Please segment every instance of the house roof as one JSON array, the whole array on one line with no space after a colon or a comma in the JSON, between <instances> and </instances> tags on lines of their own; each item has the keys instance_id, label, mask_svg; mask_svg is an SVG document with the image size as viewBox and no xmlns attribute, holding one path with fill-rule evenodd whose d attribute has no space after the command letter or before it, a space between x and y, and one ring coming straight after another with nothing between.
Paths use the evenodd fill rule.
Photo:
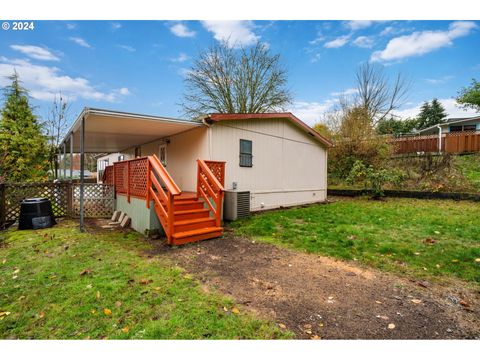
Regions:
<instances>
[{"instance_id":1,"label":"house roof","mask_svg":"<svg viewBox=\"0 0 480 360\"><path fill-rule=\"evenodd\" d=\"M416 132L421 133L433 130L439 125L442 127L444 126L448 126L454 124L456 124L478 120L480 121L480 116L474 116L476 117L458 118L451 118L447 119L447 121L443 123L436 124L427 128L418 131Z\"/></svg>"},{"instance_id":2,"label":"house roof","mask_svg":"<svg viewBox=\"0 0 480 360\"><path fill-rule=\"evenodd\" d=\"M222 114L216 113L208 115L204 120L208 123L208 122L213 123L223 121L248 120L276 119L286 119L290 121L308 134L314 137L318 141L322 144L327 147L333 146L332 142L302 121L290 112L283 113L250 113L242 114L238 113L232 114Z\"/></svg>"},{"instance_id":3,"label":"house roof","mask_svg":"<svg viewBox=\"0 0 480 360\"><path fill-rule=\"evenodd\" d=\"M194 121L165 117L133 113L86 107L77 118L63 140L60 146L67 145L66 149L68 153L70 149L70 135L73 135L73 146L74 152L80 152L80 136L82 119L85 119L85 152L90 153L112 153L117 152L146 143L200 126L204 126L201 121Z\"/></svg>"}]
</instances>

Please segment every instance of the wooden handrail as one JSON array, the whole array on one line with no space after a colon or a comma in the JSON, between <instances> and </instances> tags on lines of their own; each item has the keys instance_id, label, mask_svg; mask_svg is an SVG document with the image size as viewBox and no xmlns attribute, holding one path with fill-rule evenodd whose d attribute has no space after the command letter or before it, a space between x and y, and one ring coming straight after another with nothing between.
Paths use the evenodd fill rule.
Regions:
<instances>
[{"instance_id":1,"label":"wooden handrail","mask_svg":"<svg viewBox=\"0 0 480 360\"><path fill-rule=\"evenodd\" d=\"M213 173L210 169L206 164L204 160L202 160L198 159L197 161L199 166L203 171L205 173L209 180L213 182L215 186L217 191L224 191L224 188L220 182Z\"/></svg>"},{"instance_id":2,"label":"wooden handrail","mask_svg":"<svg viewBox=\"0 0 480 360\"><path fill-rule=\"evenodd\" d=\"M197 194L198 198L203 198L207 206L214 216L217 228L221 226L221 213L224 190L224 187L203 160L198 159L197 162L198 166L197 175ZM212 199L215 205L213 205L211 199Z\"/></svg>"},{"instance_id":3,"label":"wooden handrail","mask_svg":"<svg viewBox=\"0 0 480 360\"><path fill-rule=\"evenodd\" d=\"M153 171L159 175L164 183L169 192L173 195L177 195L181 194L181 190L180 189L174 181L173 179L162 164L156 155L153 155L148 157Z\"/></svg>"},{"instance_id":4,"label":"wooden handrail","mask_svg":"<svg viewBox=\"0 0 480 360\"><path fill-rule=\"evenodd\" d=\"M164 230L169 244L173 242L174 224L174 200L175 196L180 195L181 191L170 175L160 161L156 155L148 156L147 176L147 194L146 199L148 208L150 205L150 199L153 199L156 212ZM165 187L165 189L163 188L162 183Z\"/></svg>"}]
</instances>

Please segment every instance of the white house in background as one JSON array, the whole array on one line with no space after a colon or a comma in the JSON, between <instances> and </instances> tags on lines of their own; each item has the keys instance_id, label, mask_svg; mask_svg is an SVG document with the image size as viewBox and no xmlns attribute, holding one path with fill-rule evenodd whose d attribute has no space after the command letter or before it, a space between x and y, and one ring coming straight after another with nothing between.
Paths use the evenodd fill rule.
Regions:
<instances>
[{"instance_id":1,"label":"white house in background","mask_svg":"<svg viewBox=\"0 0 480 360\"><path fill-rule=\"evenodd\" d=\"M250 210L253 211L325 201L327 194L327 149L332 145L330 141L311 128L291 113L268 113L266 114L212 114L199 121L190 121L177 119L157 118L159 122L164 121L165 128L173 123L183 126L176 132L165 134L165 130L157 130L157 138L143 143L139 142L133 146L126 146L113 153L98 158L98 169L101 170L117 161L156 154L177 185L185 192L195 192L197 184L196 159L220 161L225 162L225 190L250 191ZM108 114L110 120L109 141L121 144L124 131L128 131L130 136L138 135L139 139L151 126L153 117L143 115L101 110L97 110ZM126 127L115 126L115 122L119 122L127 116L132 122ZM153 128L149 135L156 136Z\"/></svg>"},{"instance_id":2,"label":"white house in background","mask_svg":"<svg viewBox=\"0 0 480 360\"><path fill-rule=\"evenodd\" d=\"M420 135L439 135L440 129L442 134L457 132L472 131L476 131L480 132L480 115L475 117L461 118L452 118L448 119L445 123L434 125L425 129L415 132Z\"/></svg>"},{"instance_id":3,"label":"white house in background","mask_svg":"<svg viewBox=\"0 0 480 360\"><path fill-rule=\"evenodd\" d=\"M113 164L114 162L126 160L125 155L122 154L118 152L114 153L106 154L97 157L97 182L101 182L105 168Z\"/></svg>"}]
</instances>

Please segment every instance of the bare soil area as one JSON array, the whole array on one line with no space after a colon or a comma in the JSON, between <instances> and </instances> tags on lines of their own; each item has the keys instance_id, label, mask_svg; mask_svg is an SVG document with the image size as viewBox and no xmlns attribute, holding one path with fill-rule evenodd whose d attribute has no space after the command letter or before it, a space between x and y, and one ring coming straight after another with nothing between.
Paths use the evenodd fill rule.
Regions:
<instances>
[{"instance_id":1,"label":"bare soil area","mask_svg":"<svg viewBox=\"0 0 480 360\"><path fill-rule=\"evenodd\" d=\"M230 296L241 305L240 311L248 311L273 320L282 328L292 331L301 339L441 339L480 338L480 293L467 289L463 283L446 286L419 281L410 280L346 262L333 260L325 257L297 252L235 236L228 231L223 238L210 240L175 248L166 247L160 240L150 240L154 245L154 250L146 256L153 257L166 257L195 276L203 285L206 291L217 291Z\"/></svg>"}]
</instances>

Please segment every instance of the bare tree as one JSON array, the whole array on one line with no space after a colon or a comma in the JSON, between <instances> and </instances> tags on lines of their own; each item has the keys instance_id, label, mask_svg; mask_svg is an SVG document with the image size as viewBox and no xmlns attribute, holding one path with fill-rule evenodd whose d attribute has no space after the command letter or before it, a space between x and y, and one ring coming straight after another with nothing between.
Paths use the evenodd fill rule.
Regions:
<instances>
[{"instance_id":1,"label":"bare tree","mask_svg":"<svg viewBox=\"0 0 480 360\"><path fill-rule=\"evenodd\" d=\"M286 87L287 81L287 73L280 63L280 54L271 55L267 47L261 43L257 43L255 47L235 49L231 48L225 42L213 46L200 54L185 78L186 91L184 95L182 106L186 115L195 118L212 112L225 113L262 113L282 110L292 102L292 95Z\"/></svg>"},{"instance_id":2,"label":"bare tree","mask_svg":"<svg viewBox=\"0 0 480 360\"><path fill-rule=\"evenodd\" d=\"M356 106L362 107L366 109L374 124L388 116L392 111L396 110L404 104L407 99L411 86L411 82L400 73L395 76L393 80L386 76L382 66L366 62L357 69L355 77L357 92L355 99Z\"/></svg>"},{"instance_id":3,"label":"bare tree","mask_svg":"<svg viewBox=\"0 0 480 360\"><path fill-rule=\"evenodd\" d=\"M44 125L46 130L49 144L49 151L50 167L56 178L58 175L58 168L57 155L59 146L68 129L70 104L65 100L60 92L59 94L55 96L45 123Z\"/></svg>"}]
</instances>

